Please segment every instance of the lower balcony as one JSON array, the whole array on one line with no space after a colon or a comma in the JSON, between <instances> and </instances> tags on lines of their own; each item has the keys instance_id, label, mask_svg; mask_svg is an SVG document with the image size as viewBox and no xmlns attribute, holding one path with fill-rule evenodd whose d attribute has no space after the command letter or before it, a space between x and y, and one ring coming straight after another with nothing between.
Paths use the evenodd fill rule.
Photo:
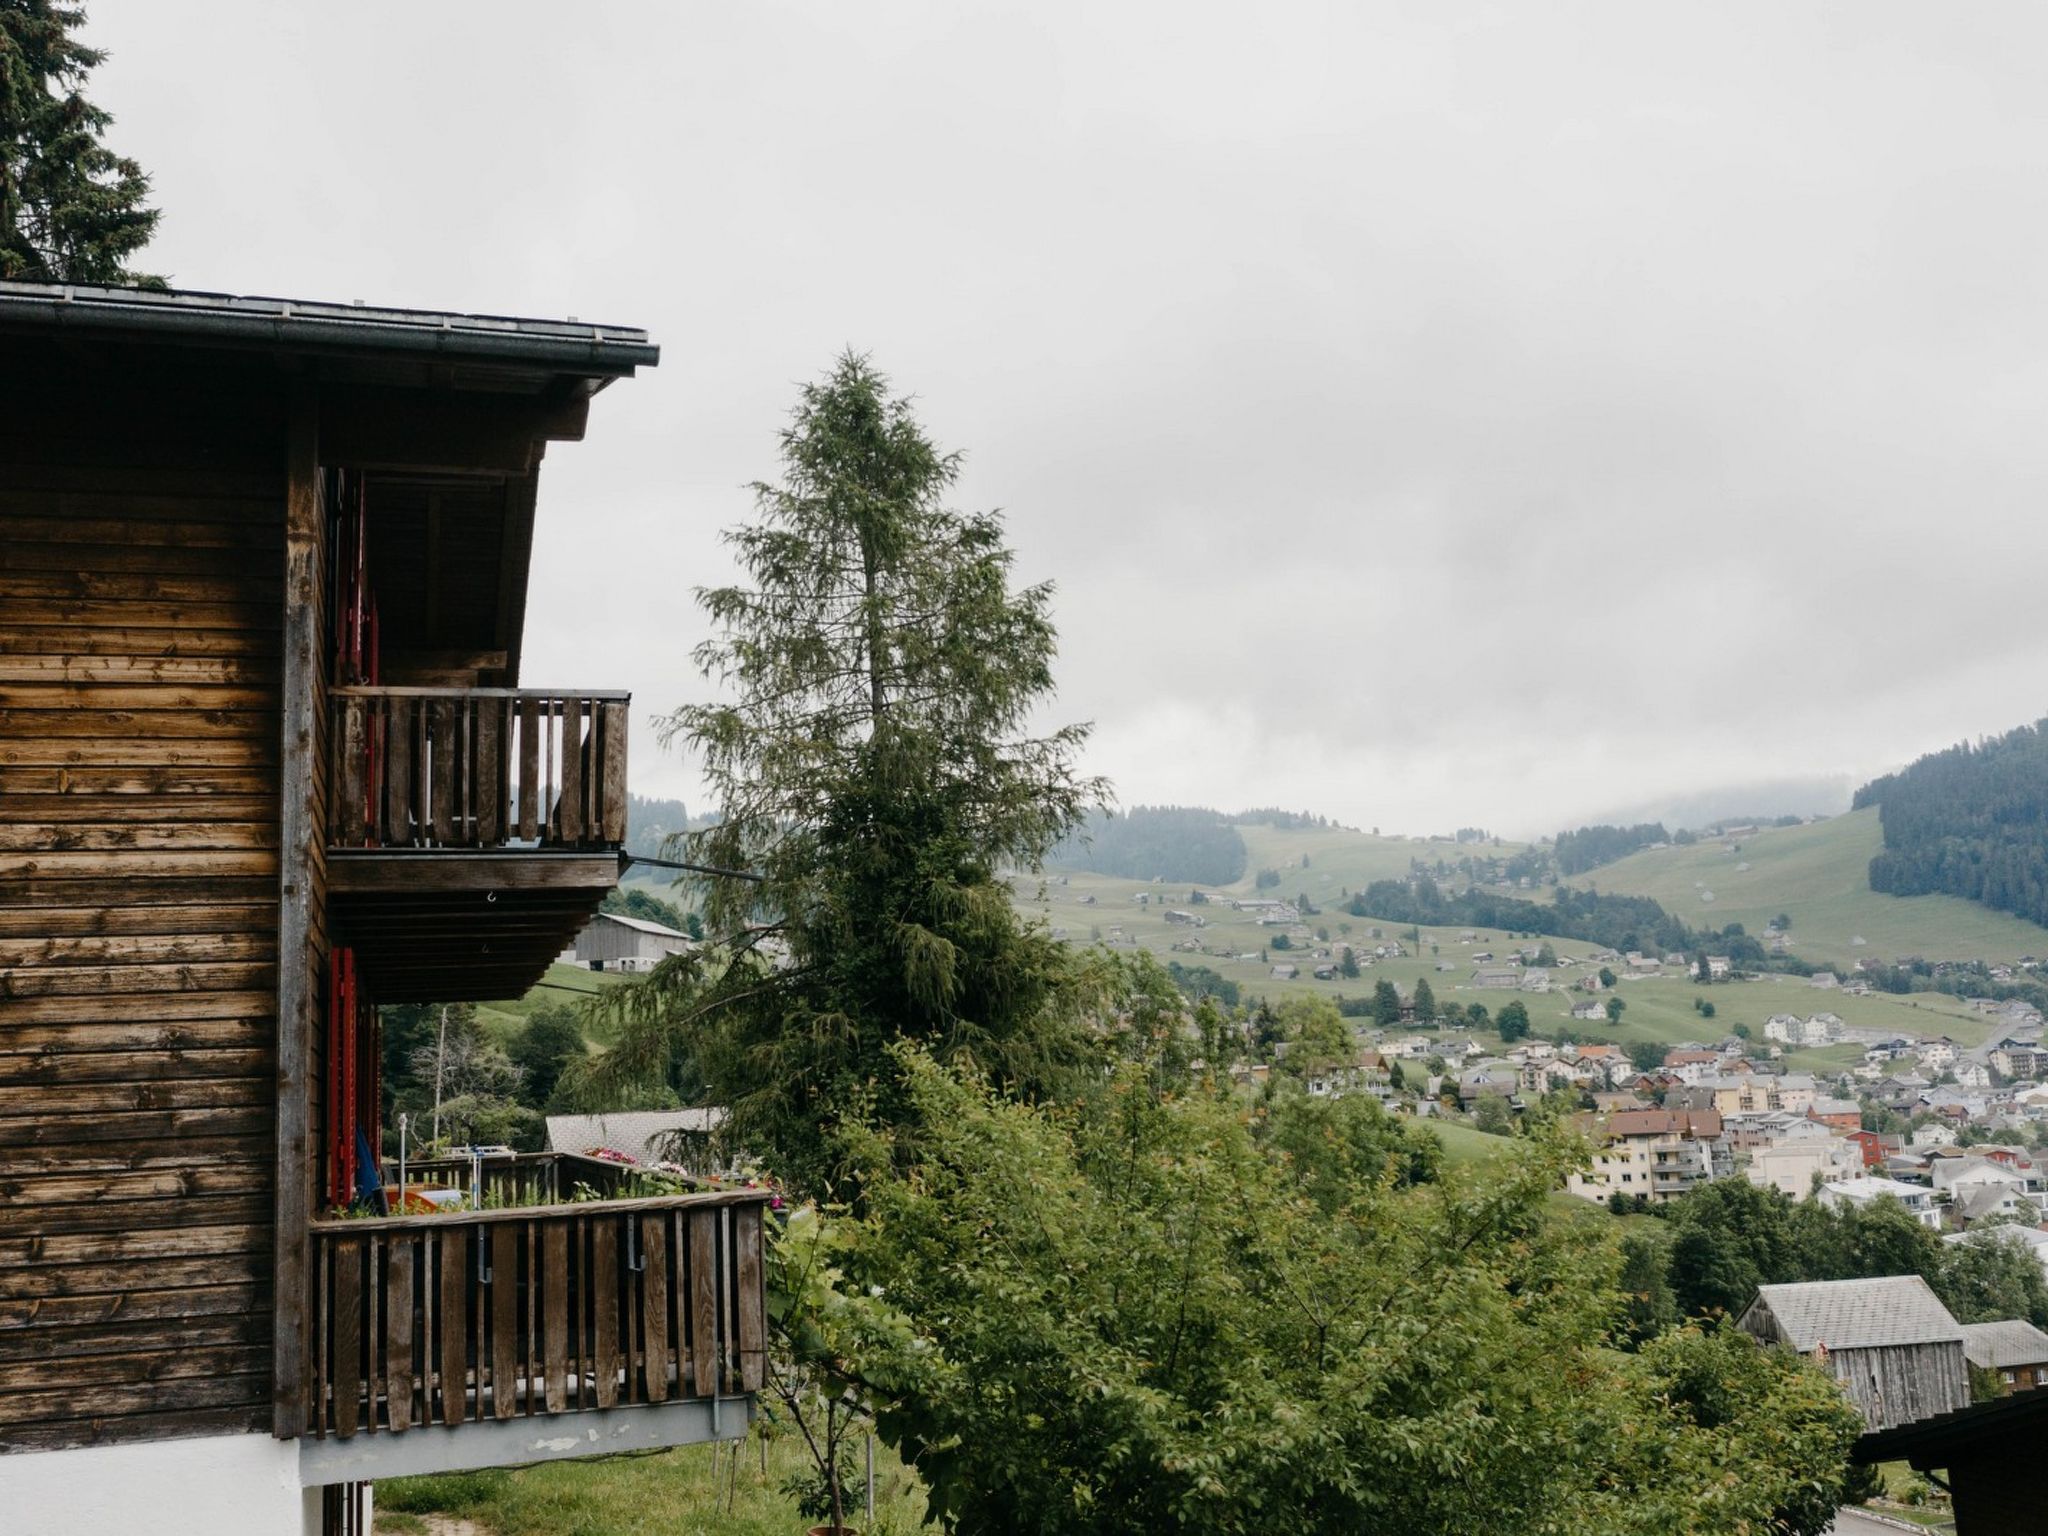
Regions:
<instances>
[{"instance_id":1,"label":"lower balcony","mask_svg":"<svg viewBox=\"0 0 2048 1536\"><path fill-rule=\"evenodd\" d=\"M743 1435L766 1370L763 1229L766 1194L742 1191L314 1223L310 1318L312 1400L300 1449L302 1481L313 1485L685 1444Z\"/></svg>"}]
</instances>

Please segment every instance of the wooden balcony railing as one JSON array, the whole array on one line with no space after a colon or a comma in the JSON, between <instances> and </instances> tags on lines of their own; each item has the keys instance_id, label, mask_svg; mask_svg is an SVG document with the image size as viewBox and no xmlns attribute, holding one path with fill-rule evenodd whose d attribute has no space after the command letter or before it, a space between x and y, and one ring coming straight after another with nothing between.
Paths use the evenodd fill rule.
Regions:
<instances>
[{"instance_id":1,"label":"wooden balcony railing","mask_svg":"<svg viewBox=\"0 0 2048 1536\"><path fill-rule=\"evenodd\" d=\"M338 847L493 849L517 843L549 848L617 847L626 838L628 693L619 692L350 686L331 689L330 845Z\"/></svg>"},{"instance_id":2,"label":"wooden balcony railing","mask_svg":"<svg viewBox=\"0 0 2048 1536\"><path fill-rule=\"evenodd\" d=\"M443 1215L314 1222L310 1433L322 1438L575 1412L754 1393L765 1379L765 1315L762 1257L764 1194L736 1192Z\"/></svg>"}]
</instances>

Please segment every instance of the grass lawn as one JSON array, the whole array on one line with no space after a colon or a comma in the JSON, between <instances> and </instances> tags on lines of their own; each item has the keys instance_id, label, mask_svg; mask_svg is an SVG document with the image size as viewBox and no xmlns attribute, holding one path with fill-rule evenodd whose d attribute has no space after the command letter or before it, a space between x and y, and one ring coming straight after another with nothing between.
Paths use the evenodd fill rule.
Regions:
<instances>
[{"instance_id":1,"label":"grass lawn","mask_svg":"<svg viewBox=\"0 0 2048 1536\"><path fill-rule=\"evenodd\" d=\"M1451 1165L1475 1164L1515 1155L1519 1144L1515 1138L1493 1135L1464 1124L1441 1118L1406 1122L1426 1127L1438 1136L1444 1148L1446 1162Z\"/></svg>"},{"instance_id":2,"label":"grass lawn","mask_svg":"<svg viewBox=\"0 0 2048 1536\"><path fill-rule=\"evenodd\" d=\"M757 1536L794 1536L809 1524L780 1485L809 1465L798 1443L787 1438L763 1439L757 1431L737 1447L696 1446L655 1454L388 1481L375 1486L376 1524L381 1536L416 1536L427 1528L417 1517L430 1513L471 1520L492 1536ZM877 1515L872 1525L861 1516L862 1487L853 1487L850 1521L880 1536L905 1535L922 1527L923 1494L914 1477L879 1443L876 1448Z\"/></svg>"},{"instance_id":3,"label":"grass lawn","mask_svg":"<svg viewBox=\"0 0 2048 1536\"><path fill-rule=\"evenodd\" d=\"M542 980L522 998L477 1005L477 1017L484 1028L498 1044L507 1046L533 1012L542 1007L580 1005L591 997L627 978L617 973L599 973L580 966L558 963L550 966ZM601 1047L612 1042L593 1036L592 1043Z\"/></svg>"}]
</instances>

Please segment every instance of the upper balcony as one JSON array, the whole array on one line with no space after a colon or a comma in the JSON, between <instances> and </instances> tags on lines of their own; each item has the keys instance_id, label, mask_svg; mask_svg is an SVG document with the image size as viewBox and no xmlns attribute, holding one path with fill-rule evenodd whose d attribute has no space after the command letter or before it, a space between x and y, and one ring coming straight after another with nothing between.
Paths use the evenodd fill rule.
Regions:
<instances>
[{"instance_id":1,"label":"upper balcony","mask_svg":"<svg viewBox=\"0 0 2048 1536\"><path fill-rule=\"evenodd\" d=\"M335 941L351 945L379 1002L484 1000L522 995L565 948L616 882L626 829L628 693L439 687L349 686L330 690L327 873Z\"/></svg>"}]
</instances>

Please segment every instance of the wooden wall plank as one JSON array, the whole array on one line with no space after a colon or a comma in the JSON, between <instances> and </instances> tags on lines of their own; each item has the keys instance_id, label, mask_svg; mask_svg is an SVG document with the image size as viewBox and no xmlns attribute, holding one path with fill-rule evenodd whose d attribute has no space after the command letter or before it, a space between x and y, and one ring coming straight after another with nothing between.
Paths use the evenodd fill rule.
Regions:
<instances>
[{"instance_id":1,"label":"wooden wall plank","mask_svg":"<svg viewBox=\"0 0 2048 1536\"><path fill-rule=\"evenodd\" d=\"M285 471L283 646L280 770L279 949L287 957L304 954L325 902L315 857L324 849L325 830L312 813L318 716L325 706L321 603L325 580L325 520L318 460L318 410L316 398L302 389L291 401ZM311 1054L321 1021L320 986L308 965L293 963L275 967L278 1038L275 1083L277 1168L305 1172L279 1178L273 1252L274 1363L271 1384L273 1433L286 1439L302 1433L307 1424L309 1233L313 1170Z\"/></svg>"}]
</instances>

